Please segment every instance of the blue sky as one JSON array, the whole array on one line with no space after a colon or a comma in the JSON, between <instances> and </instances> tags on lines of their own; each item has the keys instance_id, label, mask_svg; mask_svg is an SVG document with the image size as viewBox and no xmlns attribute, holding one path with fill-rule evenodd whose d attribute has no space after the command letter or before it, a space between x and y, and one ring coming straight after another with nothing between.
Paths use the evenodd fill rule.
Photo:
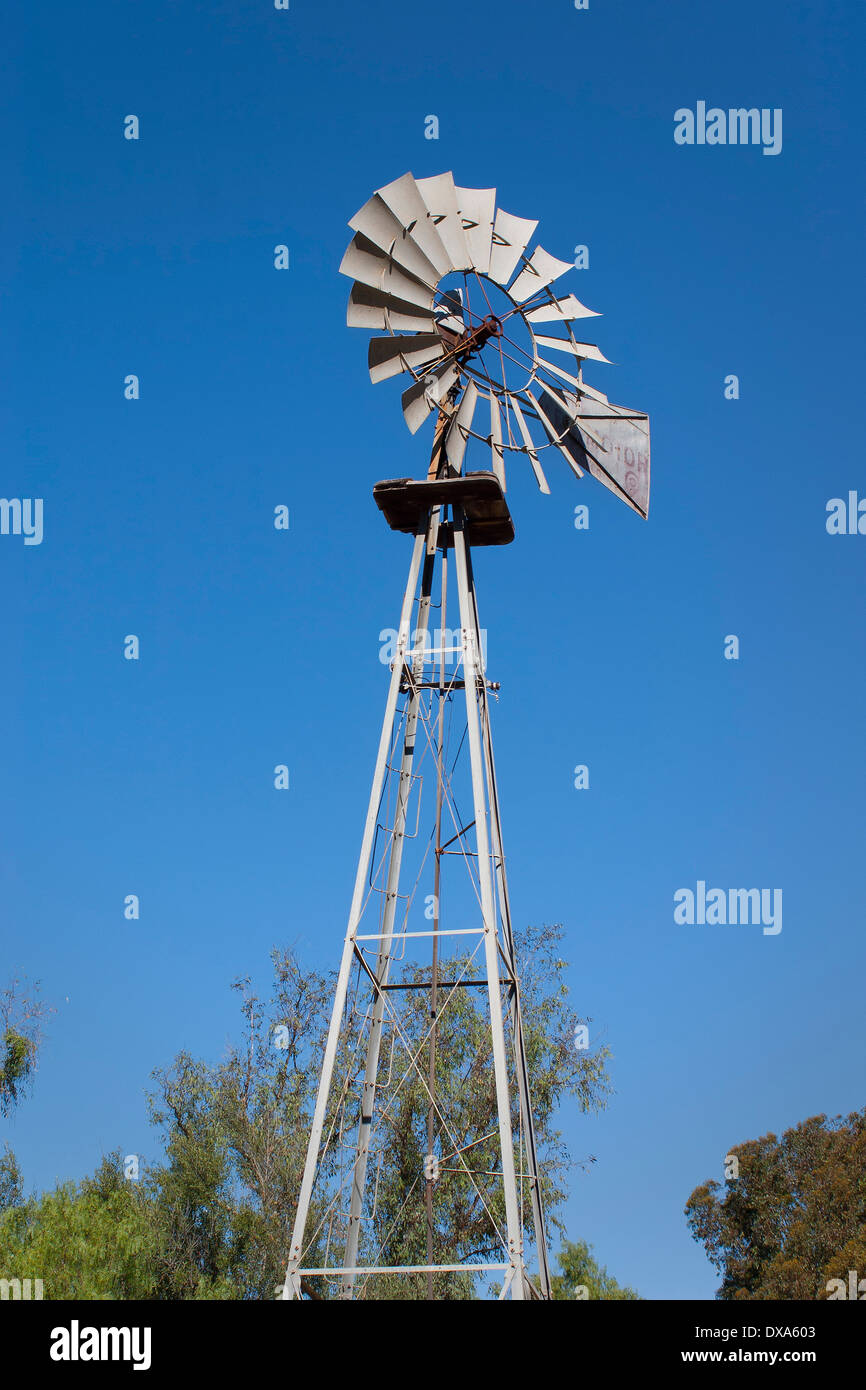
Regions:
<instances>
[{"instance_id":1,"label":"blue sky","mask_svg":"<svg viewBox=\"0 0 866 1390\"><path fill-rule=\"evenodd\" d=\"M426 441L405 431L395 385L369 386L364 335L343 325L348 282L337 273L350 217L374 189L408 170L498 189L501 206L539 220L543 246L567 260L586 243L590 265L559 283L605 315L591 325L609 359L586 376L617 401L649 411L653 433L652 507L646 524L593 482L552 467L550 498L513 467L508 483L518 542L476 561L490 675L503 685L494 728L515 920L564 923L574 1001L613 1049L614 1100L602 1118L561 1117L575 1154L598 1156L591 1174L574 1178L567 1222L614 1273L649 1297L711 1297L717 1279L685 1227L682 1205L732 1145L810 1116L862 1107L864 536L828 537L826 501L866 487L859 416L862 316L860 160L862 9L853 4L621 2L407 6L293 2L285 13L260 0L74 8L52 1L9 21L0 90L5 215L0 264L2 495L45 499L44 543L3 535L2 973L37 977L56 1006L34 1095L5 1129L34 1188L86 1173L109 1148L157 1157L142 1098L151 1070L184 1048L216 1061L237 1020L229 980L243 973L265 982L271 945L295 944L312 966L338 962L385 689L377 634L396 621L409 547L385 529L370 496L377 479L423 472ZM696 883L783 889L783 931L675 925L672 894ZM697 104L783 108L783 151L674 144L674 111ZM140 635L141 661L122 660L125 634ZM290 765L291 791L273 790L274 764ZM141 921L124 921L123 897L140 894ZM590 530L574 531L575 503L590 503ZM572 788L574 764L590 766L590 790ZM140 376L141 400L123 400L126 374ZM292 512L287 534L270 524L277 503ZM126 114L140 116L141 139L123 140ZM275 244L290 247L290 270L273 269ZM439 141L424 140L426 115L439 115ZM722 656L729 633L740 636L739 661ZM723 398L727 374L739 375L740 399Z\"/></svg>"}]
</instances>

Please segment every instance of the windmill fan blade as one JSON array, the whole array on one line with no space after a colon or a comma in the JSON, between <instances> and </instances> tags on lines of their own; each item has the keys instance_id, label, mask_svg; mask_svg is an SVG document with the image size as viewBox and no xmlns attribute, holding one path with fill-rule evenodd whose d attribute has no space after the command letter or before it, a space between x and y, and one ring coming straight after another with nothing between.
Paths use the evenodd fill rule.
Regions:
<instances>
[{"instance_id":1,"label":"windmill fan blade","mask_svg":"<svg viewBox=\"0 0 866 1390\"><path fill-rule=\"evenodd\" d=\"M603 453L606 449L606 445L603 439L595 434L588 426L585 420L582 421L578 409L579 397L571 393L558 391L547 385L543 385L543 395L552 397L565 412L571 420L572 424L579 424L582 434L593 441ZM580 384L581 393L589 390L584 384Z\"/></svg>"},{"instance_id":2,"label":"windmill fan blade","mask_svg":"<svg viewBox=\"0 0 866 1390\"><path fill-rule=\"evenodd\" d=\"M410 369L417 369L442 357L445 351L442 339L436 334L423 334L372 338L369 345L368 362L371 380L375 383Z\"/></svg>"},{"instance_id":3,"label":"windmill fan blade","mask_svg":"<svg viewBox=\"0 0 866 1390\"><path fill-rule=\"evenodd\" d=\"M551 302L531 311L526 314L527 321L532 323L554 321L568 322L575 319L592 316L601 316L598 312L585 307L573 294Z\"/></svg>"},{"instance_id":4,"label":"windmill fan blade","mask_svg":"<svg viewBox=\"0 0 866 1390\"><path fill-rule=\"evenodd\" d=\"M427 418L433 408L441 401L458 379L457 367L450 363L433 369L425 377L408 388L402 395L402 405L405 420L411 433L415 434Z\"/></svg>"},{"instance_id":5,"label":"windmill fan blade","mask_svg":"<svg viewBox=\"0 0 866 1390\"><path fill-rule=\"evenodd\" d=\"M416 185L437 232L446 249L454 270L471 269L472 265L457 204L457 195L451 172L428 178L416 180Z\"/></svg>"},{"instance_id":6,"label":"windmill fan blade","mask_svg":"<svg viewBox=\"0 0 866 1390\"><path fill-rule=\"evenodd\" d=\"M584 475L584 467L590 466L582 440L576 430L572 429L573 418L576 414L576 405L565 404L548 390L543 390L542 394L546 416L553 431L559 448L577 477L581 479Z\"/></svg>"},{"instance_id":7,"label":"windmill fan blade","mask_svg":"<svg viewBox=\"0 0 866 1390\"><path fill-rule=\"evenodd\" d=\"M545 494L550 494L550 489L543 471L539 462L536 449L516 396L509 392L508 399L518 424L540 491Z\"/></svg>"},{"instance_id":8,"label":"windmill fan blade","mask_svg":"<svg viewBox=\"0 0 866 1390\"><path fill-rule=\"evenodd\" d=\"M496 213L488 273L491 279L503 286L507 284L538 225L536 220L523 219L512 215L500 209Z\"/></svg>"},{"instance_id":9,"label":"windmill fan blade","mask_svg":"<svg viewBox=\"0 0 866 1390\"><path fill-rule=\"evenodd\" d=\"M564 393L568 409L564 411L557 400L551 400L549 412L551 420L558 432L568 429L564 444L575 460L629 506L645 519L648 515L650 458L648 417L642 413ZM601 439L605 448L600 448L589 436L590 428L593 436ZM573 423L575 412L579 418L577 424Z\"/></svg>"},{"instance_id":10,"label":"windmill fan blade","mask_svg":"<svg viewBox=\"0 0 866 1390\"><path fill-rule=\"evenodd\" d=\"M475 189L456 187L455 192L471 266L480 273L486 274L489 268L495 211L496 189Z\"/></svg>"},{"instance_id":11,"label":"windmill fan blade","mask_svg":"<svg viewBox=\"0 0 866 1390\"><path fill-rule=\"evenodd\" d=\"M540 400L533 396L531 392L526 393L532 401L549 441L558 448L579 480L584 476L584 472L574 457L568 446L568 436L565 427L561 431L556 429L550 417L549 411L552 393L548 390L543 390L541 395L547 399L548 410L545 409Z\"/></svg>"},{"instance_id":12,"label":"windmill fan blade","mask_svg":"<svg viewBox=\"0 0 866 1390\"><path fill-rule=\"evenodd\" d=\"M347 224L355 231L361 233L387 256L424 283L435 286L441 276L437 269L411 237L400 221L386 205L378 194L374 195Z\"/></svg>"},{"instance_id":13,"label":"windmill fan blade","mask_svg":"<svg viewBox=\"0 0 866 1390\"><path fill-rule=\"evenodd\" d=\"M548 253L542 247L537 247L517 278L508 290L510 297L518 303L522 302L545 287L567 271L573 268L573 263L559 260Z\"/></svg>"},{"instance_id":14,"label":"windmill fan blade","mask_svg":"<svg viewBox=\"0 0 866 1390\"><path fill-rule=\"evenodd\" d=\"M536 344L540 347L546 349L552 348L558 350L568 352L580 359L589 359L609 363L609 359L604 356L596 345L577 342L575 340L538 335L534 335Z\"/></svg>"},{"instance_id":15,"label":"windmill fan blade","mask_svg":"<svg viewBox=\"0 0 866 1390\"><path fill-rule=\"evenodd\" d=\"M412 305L396 299L385 293L357 282L352 287L347 312L347 324L372 330L433 332L437 324L432 313L428 314Z\"/></svg>"},{"instance_id":16,"label":"windmill fan blade","mask_svg":"<svg viewBox=\"0 0 866 1390\"><path fill-rule=\"evenodd\" d=\"M581 395L563 390L561 385L558 391L545 384L545 392L559 403L571 418L571 423L580 425L581 434L592 440L604 453L607 447L605 441L590 428L585 419L581 421L580 411L576 407L586 395L592 400L597 400L605 406L610 406L610 402L602 391L596 391L595 386L588 386L586 381L575 381L571 378Z\"/></svg>"},{"instance_id":17,"label":"windmill fan blade","mask_svg":"<svg viewBox=\"0 0 866 1390\"><path fill-rule=\"evenodd\" d=\"M361 233L357 233L348 247L340 266L340 272L368 286L425 309L432 309L434 291L393 264L387 256Z\"/></svg>"},{"instance_id":18,"label":"windmill fan blade","mask_svg":"<svg viewBox=\"0 0 866 1390\"><path fill-rule=\"evenodd\" d=\"M443 294L435 301L434 310L436 324L438 328L459 336L465 332L464 308L461 290L458 288Z\"/></svg>"},{"instance_id":19,"label":"windmill fan blade","mask_svg":"<svg viewBox=\"0 0 866 1390\"><path fill-rule=\"evenodd\" d=\"M566 372L555 364L539 357L536 350L536 358L535 360L536 370L543 370L552 373L568 383L576 390L582 390L582 383L575 377Z\"/></svg>"},{"instance_id":20,"label":"windmill fan blade","mask_svg":"<svg viewBox=\"0 0 866 1390\"><path fill-rule=\"evenodd\" d=\"M607 396L600 391L584 382L580 382L579 387L581 396L585 396L596 402L600 403L606 406L610 404ZM574 398L574 406L569 402L568 408L573 409L575 418L577 417L577 398ZM568 397L569 393L563 392L563 397Z\"/></svg>"},{"instance_id":21,"label":"windmill fan blade","mask_svg":"<svg viewBox=\"0 0 866 1390\"><path fill-rule=\"evenodd\" d=\"M591 389L585 383L562 369L552 362L543 359L536 354L536 371L546 371L555 375L567 383L577 392L591 394ZM546 383L541 383L546 386Z\"/></svg>"},{"instance_id":22,"label":"windmill fan blade","mask_svg":"<svg viewBox=\"0 0 866 1390\"><path fill-rule=\"evenodd\" d=\"M378 190L378 196L387 206L428 259L436 267L439 279L454 268L447 250L437 231L414 177L409 173Z\"/></svg>"},{"instance_id":23,"label":"windmill fan blade","mask_svg":"<svg viewBox=\"0 0 866 1390\"><path fill-rule=\"evenodd\" d=\"M445 444L446 457L451 468L461 473L468 435L471 428L478 396L477 388L474 381L469 380L458 407L447 428Z\"/></svg>"},{"instance_id":24,"label":"windmill fan blade","mask_svg":"<svg viewBox=\"0 0 866 1390\"><path fill-rule=\"evenodd\" d=\"M500 407L496 393L492 390L489 394L491 426L490 440L492 459L492 471L499 481L503 491L506 492L506 486L504 462L504 455L502 447L502 432Z\"/></svg>"}]
</instances>

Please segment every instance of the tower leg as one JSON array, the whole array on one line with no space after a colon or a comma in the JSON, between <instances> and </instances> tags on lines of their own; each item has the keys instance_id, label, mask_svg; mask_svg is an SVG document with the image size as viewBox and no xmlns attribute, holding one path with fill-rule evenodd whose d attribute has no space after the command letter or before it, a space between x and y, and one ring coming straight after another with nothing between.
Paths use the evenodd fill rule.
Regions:
<instances>
[{"instance_id":1,"label":"tower leg","mask_svg":"<svg viewBox=\"0 0 866 1390\"><path fill-rule=\"evenodd\" d=\"M401 766L391 843L376 979L377 986L371 1004L371 1024L368 1036L359 1125L350 1201L349 1221L344 1264L348 1271L356 1268L378 1073L385 1002L383 988L388 982L408 805L411 788L419 705L419 690L413 685L407 707ZM422 637L427 631L438 535L440 508L434 508L428 522L419 607L415 632ZM343 1276L340 1296L345 1299L352 1299L356 1275L349 1272Z\"/></svg>"},{"instance_id":2,"label":"tower leg","mask_svg":"<svg viewBox=\"0 0 866 1390\"><path fill-rule=\"evenodd\" d=\"M339 1038L341 1022L355 950L355 935L362 910L379 809L386 772L394 720L410 635L411 619L420 568L426 549L427 528L426 519L416 532L408 579L402 606L396 649L378 750L360 855L318 1091L293 1230L286 1276L282 1298L300 1298L300 1279L297 1273L304 1251L304 1240Z\"/></svg>"},{"instance_id":3,"label":"tower leg","mask_svg":"<svg viewBox=\"0 0 866 1390\"><path fill-rule=\"evenodd\" d=\"M524 1299L523 1244L515 1173L500 978L500 969L485 789L485 772L479 704L485 696L479 689L484 679L476 613L469 578L463 511L457 506L454 510L454 551L463 646L465 697L472 780L478 867L480 884L500 1143L512 1299Z\"/></svg>"},{"instance_id":4,"label":"tower leg","mask_svg":"<svg viewBox=\"0 0 866 1390\"><path fill-rule=\"evenodd\" d=\"M482 682L479 687L482 731L490 809L491 846L496 870L496 878L503 932L503 949L508 961L513 983L510 992L510 1014L515 1055L521 1120L529 1183L542 1299L551 1299L551 1281L548 1249L526 1054L524 1041L512 922L503 844L498 794L489 713L489 703L486 685ZM482 650L477 598L470 551L467 546L467 567L478 652Z\"/></svg>"}]
</instances>

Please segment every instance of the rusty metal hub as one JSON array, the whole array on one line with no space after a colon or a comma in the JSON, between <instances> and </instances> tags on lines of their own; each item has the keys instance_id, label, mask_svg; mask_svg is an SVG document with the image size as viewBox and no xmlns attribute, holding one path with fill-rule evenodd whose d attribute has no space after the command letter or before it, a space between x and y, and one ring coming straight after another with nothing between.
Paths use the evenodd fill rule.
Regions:
<instances>
[{"instance_id":1,"label":"rusty metal hub","mask_svg":"<svg viewBox=\"0 0 866 1390\"><path fill-rule=\"evenodd\" d=\"M461 358L467 356L474 351L480 351L491 337L501 337L503 331L501 321L495 315L489 314L476 327L459 336L448 331L440 328L440 336L451 345L453 355Z\"/></svg>"}]
</instances>

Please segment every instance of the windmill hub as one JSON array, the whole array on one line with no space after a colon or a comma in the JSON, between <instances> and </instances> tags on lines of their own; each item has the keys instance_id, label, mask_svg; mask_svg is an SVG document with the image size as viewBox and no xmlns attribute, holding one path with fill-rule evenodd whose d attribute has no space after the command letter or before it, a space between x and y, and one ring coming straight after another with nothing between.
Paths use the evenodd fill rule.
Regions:
<instances>
[{"instance_id":1,"label":"windmill hub","mask_svg":"<svg viewBox=\"0 0 866 1390\"><path fill-rule=\"evenodd\" d=\"M438 327L439 335L449 346L450 354L464 363L473 352L479 352L491 338L501 337L503 332L501 320L493 314L489 314L473 329L468 329L459 335L442 324Z\"/></svg>"},{"instance_id":2,"label":"windmill hub","mask_svg":"<svg viewBox=\"0 0 866 1390\"><path fill-rule=\"evenodd\" d=\"M503 332L501 320L494 315L490 313L474 331L469 332L466 336L471 345L480 349L491 337L501 337Z\"/></svg>"}]
</instances>

